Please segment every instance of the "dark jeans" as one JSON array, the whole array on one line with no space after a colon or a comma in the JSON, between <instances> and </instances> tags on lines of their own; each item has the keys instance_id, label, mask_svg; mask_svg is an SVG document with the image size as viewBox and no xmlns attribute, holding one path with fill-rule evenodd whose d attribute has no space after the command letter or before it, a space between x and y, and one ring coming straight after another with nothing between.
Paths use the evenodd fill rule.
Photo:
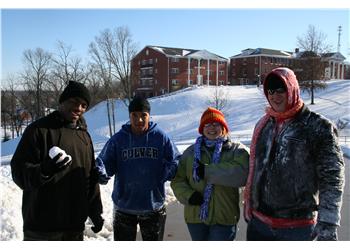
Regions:
<instances>
[{"instance_id":1,"label":"dark jeans","mask_svg":"<svg viewBox=\"0 0 350 250\"><path fill-rule=\"evenodd\" d=\"M236 235L236 225L221 225L217 224L213 225L207 225L203 223L188 223L187 226L193 241L232 241L235 239Z\"/></svg>"},{"instance_id":2,"label":"dark jeans","mask_svg":"<svg viewBox=\"0 0 350 250\"><path fill-rule=\"evenodd\" d=\"M114 236L114 241L135 241L137 232L138 223L141 231L142 239L145 241L163 241L164 230L166 218L166 210L164 206L161 210L141 215L136 215L124 213L118 210L114 210L114 218L113 222Z\"/></svg>"},{"instance_id":3,"label":"dark jeans","mask_svg":"<svg viewBox=\"0 0 350 250\"><path fill-rule=\"evenodd\" d=\"M247 232L247 241L309 241L313 240L311 236L314 226L315 225L306 226L302 227L288 228L272 228L268 225L257 219L253 217L248 223Z\"/></svg>"},{"instance_id":4,"label":"dark jeans","mask_svg":"<svg viewBox=\"0 0 350 250\"><path fill-rule=\"evenodd\" d=\"M44 232L32 231L26 230L28 231L24 231L24 241L83 241L84 232Z\"/></svg>"}]
</instances>

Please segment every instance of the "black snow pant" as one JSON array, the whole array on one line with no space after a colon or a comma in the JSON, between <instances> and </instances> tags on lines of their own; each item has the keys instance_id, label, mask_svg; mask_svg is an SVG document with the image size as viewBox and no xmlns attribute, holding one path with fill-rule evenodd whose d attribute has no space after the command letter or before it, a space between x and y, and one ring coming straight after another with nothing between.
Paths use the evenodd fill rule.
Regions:
<instances>
[{"instance_id":1,"label":"black snow pant","mask_svg":"<svg viewBox=\"0 0 350 250\"><path fill-rule=\"evenodd\" d=\"M113 222L114 238L115 241L135 241L137 233L137 225L139 225L143 241L163 241L164 230L166 218L166 210L165 206L158 211L153 212L145 214L139 215L128 214L114 209L114 218Z\"/></svg>"},{"instance_id":2,"label":"black snow pant","mask_svg":"<svg viewBox=\"0 0 350 250\"><path fill-rule=\"evenodd\" d=\"M25 232L24 230L24 241L83 241L84 239L84 233L83 231L77 232L68 232L70 231L64 232L43 232L26 230Z\"/></svg>"}]
</instances>

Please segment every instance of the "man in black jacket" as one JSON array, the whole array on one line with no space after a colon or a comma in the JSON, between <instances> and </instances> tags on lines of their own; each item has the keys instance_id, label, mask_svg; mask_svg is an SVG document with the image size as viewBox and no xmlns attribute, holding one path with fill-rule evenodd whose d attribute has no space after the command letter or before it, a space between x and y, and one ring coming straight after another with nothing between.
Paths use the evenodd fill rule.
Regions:
<instances>
[{"instance_id":1,"label":"man in black jacket","mask_svg":"<svg viewBox=\"0 0 350 250\"><path fill-rule=\"evenodd\" d=\"M88 89L81 83L70 80L59 99L60 106L58 110L34 122L27 127L18 145L11 162L11 167L13 180L23 191L22 208L24 240L83 240L83 233L87 216L91 219L94 225L91 229L97 234L103 227L102 208L97 172L94 167L94 154L92 142L83 116L90 102L90 95Z\"/></svg>"}]
</instances>

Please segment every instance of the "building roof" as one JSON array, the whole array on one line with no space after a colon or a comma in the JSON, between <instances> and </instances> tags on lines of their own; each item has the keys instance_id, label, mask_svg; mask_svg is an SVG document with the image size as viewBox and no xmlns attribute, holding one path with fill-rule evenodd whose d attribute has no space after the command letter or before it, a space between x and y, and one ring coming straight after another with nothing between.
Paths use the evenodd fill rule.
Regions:
<instances>
[{"instance_id":1,"label":"building roof","mask_svg":"<svg viewBox=\"0 0 350 250\"><path fill-rule=\"evenodd\" d=\"M146 46L158 51L170 57L186 57L200 59L209 59L214 60L227 61L227 58L222 57L206 50L184 49L186 48L176 48L157 46Z\"/></svg>"},{"instance_id":2,"label":"building roof","mask_svg":"<svg viewBox=\"0 0 350 250\"><path fill-rule=\"evenodd\" d=\"M338 60L343 61L346 59L340 52L331 52L327 53L324 53L320 55L325 58L330 58Z\"/></svg>"},{"instance_id":3,"label":"building roof","mask_svg":"<svg viewBox=\"0 0 350 250\"><path fill-rule=\"evenodd\" d=\"M278 56L282 57L291 57L293 56L293 52L288 52L281 50L277 50L262 48L257 48L253 49L251 48L247 48L249 49L242 50L241 53L231 57L230 58L249 57L251 56L262 55Z\"/></svg>"}]
</instances>

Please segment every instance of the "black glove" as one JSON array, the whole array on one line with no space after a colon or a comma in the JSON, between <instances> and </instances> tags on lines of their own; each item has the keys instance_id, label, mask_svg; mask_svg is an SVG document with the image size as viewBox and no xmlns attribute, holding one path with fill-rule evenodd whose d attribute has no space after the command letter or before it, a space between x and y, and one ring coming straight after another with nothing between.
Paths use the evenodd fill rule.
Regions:
<instances>
[{"instance_id":1,"label":"black glove","mask_svg":"<svg viewBox=\"0 0 350 250\"><path fill-rule=\"evenodd\" d=\"M56 162L62 155L62 153L60 153L57 155L52 159L49 157L47 158L42 166L42 167L41 171L44 176L51 176L57 173L62 171L72 164L72 160L68 156L64 158L65 159L60 162L56 163Z\"/></svg>"},{"instance_id":2,"label":"black glove","mask_svg":"<svg viewBox=\"0 0 350 250\"><path fill-rule=\"evenodd\" d=\"M197 159L198 166L197 171L197 175L200 179L204 179L205 173L205 166L208 165L201 162L201 161Z\"/></svg>"},{"instance_id":3,"label":"black glove","mask_svg":"<svg viewBox=\"0 0 350 250\"><path fill-rule=\"evenodd\" d=\"M313 231L312 236L313 240L315 237L317 241L336 241L337 239L337 226L333 224L328 223L319 221L316 225Z\"/></svg>"},{"instance_id":4,"label":"black glove","mask_svg":"<svg viewBox=\"0 0 350 250\"><path fill-rule=\"evenodd\" d=\"M91 227L91 230L95 233L97 233L101 231L104 223L104 218L103 220L102 216L98 215L100 216L95 217L97 218L92 219L92 223L93 221L94 226Z\"/></svg>"},{"instance_id":5,"label":"black glove","mask_svg":"<svg viewBox=\"0 0 350 250\"><path fill-rule=\"evenodd\" d=\"M197 191L195 191L191 196L188 201L190 205L201 205L203 202L203 197L201 193Z\"/></svg>"}]
</instances>

